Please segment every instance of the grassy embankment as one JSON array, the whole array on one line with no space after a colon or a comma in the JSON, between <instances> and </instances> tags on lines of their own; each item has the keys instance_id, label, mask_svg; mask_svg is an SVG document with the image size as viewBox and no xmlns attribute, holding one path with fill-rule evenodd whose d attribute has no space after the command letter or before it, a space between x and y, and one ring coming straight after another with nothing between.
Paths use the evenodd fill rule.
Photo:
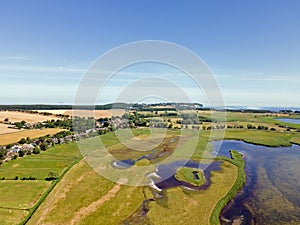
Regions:
<instances>
[{"instance_id":1,"label":"grassy embankment","mask_svg":"<svg viewBox=\"0 0 300 225\"><path fill-rule=\"evenodd\" d=\"M225 157L219 157L220 159L231 162L233 164L238 168L238 175L234 184L230 190L223 198L219 200L214 209L210 217L210 223L213 225L217 225L221 224L219 218L223 208L226 206L229 201L233 199L237 192L242 188L246 181L246 175L244 169L244 160L242 159L242 155L236 151L232 150L231 153L232 159L228 159Z\"/></svg>"}]
</instances>

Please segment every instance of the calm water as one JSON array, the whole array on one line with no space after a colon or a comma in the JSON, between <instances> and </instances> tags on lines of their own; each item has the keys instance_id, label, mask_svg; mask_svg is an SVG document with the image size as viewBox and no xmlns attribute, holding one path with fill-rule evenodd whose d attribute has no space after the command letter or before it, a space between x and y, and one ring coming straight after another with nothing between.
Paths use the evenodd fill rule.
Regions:
<instances>
[{"instance_id":1,"label":"calm water","mask_svg":"<svg viewBox=\"0 0 300 225\"><path fill-rule=\"evenodd\" d=\"M157 187L161 189L171 188L179 186L183 186L188 188L200 190L204 190L209 187L211 183L210 179L211 171L219 171L221 170L220 166L222 162L214 162L209 165L205 164L200 164L196 162L192 161L188 161L187 163L181 161L177 161L166 165L162 165L158 167L158 169L157 174L162 178L155 180L155 182ZM172 175L170 178L170 174L174 174L176 173L176 170L183 166L189 167L191 168L195 168L203 170L205 179L205 183L202 185L197 187L185 182L177 180L174 175Z\"/></svg>"},{"instance_id":2,"label":"calm water","mask_svg":"<svg viewBox=\"0 0 300 225\"><path fill-rule=\"evenodd\" d=\"M279 118L275 120L277 120L283 122L296 124L300 124L300 119L285 118Z\"/></svg>"},{"instance_id":3,"label":"calm water","mask_svg":"<svg viewBox=\"0 0 300 225\"><path fill-rule=\"evenodd\" d=\"M300 224L300 147L295 145L288 147L280 147L276 148L266 147L248 144L240 141L219 141L212 144L216 147L221 146L218 155L230 157L229 150L236 150L245 154L245 169L247 176L246 184L240 192L235 198L223 211L221 216L223 225L231 224L234 220L238 224L248 224L271 225L294 224Z\"/></svg>"}]
</instances>

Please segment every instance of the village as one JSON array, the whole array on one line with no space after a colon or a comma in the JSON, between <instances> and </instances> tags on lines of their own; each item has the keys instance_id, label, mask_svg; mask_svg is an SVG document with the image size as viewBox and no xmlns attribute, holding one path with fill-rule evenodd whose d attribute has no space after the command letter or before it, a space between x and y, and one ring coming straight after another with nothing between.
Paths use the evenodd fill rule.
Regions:
<instances>
[{"instance_id":1,"label":"village","mask_svg":"<svg viewBox=\"0 0 300 225\"><path fill-rule=\"evenodd\" d=\"M118 119L113 123L111 119L105 118L101 118L97 120L91 117L85 118L75 117L77 118L71 119L46 121L41 123L27 123L23 121L19 123L10 123L12 129L22 129L20 130L29 129L27 130L36 129L42 129L58 127L63 129L63 130L53 135L47 135L40 137L36 138L24 137L20 139L17 143L12 143L5 145L0 146L0 164L7 161L17 159L18 157L22 157L33 154L38 154L42 151L46 151L50 147L57 145L65 144L87 138L96 136L101 135L114 130L118 127L124 127L120 124L122 124L121 119Z\"/></svg>"}]
</instances>

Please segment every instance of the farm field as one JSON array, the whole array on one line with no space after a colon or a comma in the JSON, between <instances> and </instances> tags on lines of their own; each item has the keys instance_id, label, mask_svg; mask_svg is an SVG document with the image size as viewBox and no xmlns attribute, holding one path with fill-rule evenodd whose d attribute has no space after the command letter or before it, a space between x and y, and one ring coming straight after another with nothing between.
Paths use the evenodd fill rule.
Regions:
<instances>
[{"instance_id":1,"label":"farm field","mask_svg":"<svg viewBox=\"0 0 300 225\"><path fill-rule=\"evenodd\" d=\"M4 193L0 197L0 224L17 224L28 214L28 210L33 207L41 196L50 186L50 182L45 181L41 180L30 181L8 180L0 180L0 193Z\"/></svg>"},{"instance_id":2,"label":"farm field","mask_svg":"<svg viewBox=\"0 0 300 225\"><path fill-rule=\"evenodd\" d=\"M0 135L3 134L17 132L18 130L10 128L9 127L8 129L9 125L0 123Z\"/></svg>"},{"instance_id":3,"label":"farm field","mask_svg":"<svg viewBox=\"0 0 300 225\"><path fill-rule=\"evenodd\" d=\"M7 225L11 225L18 224L30 213L26 210L14 209L10 209L0 208L0 216L1 214L0 220L0 224Z\"/></svg>"},{"instance_id":4,"label":"farm field","mask_svg":"<svg viewBox=\"0 0 300 225\"><path fill-rule=\"evenodd\" d=\"M58 115L59 114L66 114L64 113L68 110L62 109L61 110L59 109L57 110L35 110L39 112L39 113L43 113L44 112Z\"/></svg>"},{"instance_id":5,"label":"farm field","mask_svg":"<svg viewBox=\"0 0 300 225\"><path fill-rule=\"evenodd\" d=\"M6 194L0 196L0 208L26 210L34 206L34 205L45 190L50 186L50 182L43 180L29 180L25 181L17 180L0 180L0 186L1 192Z\"/></svg>"},{"instance_id":6,"label":"farm field","mask_svg":"<svg viewBox=\"0 0 300 225\"><path fill-rule=\"evenodd\" d=\"M0 179L6 179L4 180L0 180L0 211L1 215L0 220L0 224L6 225L13 224L18 224L28 215L30 211L45 192L49 189L52 182L44 180L51 171L60 175L75 161L81 157L81 155L75 143L71 143L64 145L60 145L50 148L46 151L41 151L40 155L31 155L24 157L20 157L15 160L12 160L0 165ZM20 180L24 177L27 178L32 176L38 180Z\"/></svg>"},{"instance_id":7,"label":"farm field","mask_svg":"<svg viewBox=\"0 0 300 225\"><path fill-rule=\"evenodd\" d=\"M9 120L9 122L18 122L25 121L29 123L32 123L41 122L54 119L56 120L58 118L54 115L46 115L48 116L37 114L33 114L24 112L12 111L0 111L0 121L4 121L7 117Z\"/></svg>"},{"instance_id":8,"label":"farm field","mask_svg":"<svg viewBox=\"0 0 300 225\"><path fill-rule=\"evenodd\" d=\"M13 129L15 132L6 133L0 134L0 145L5 145L18 142L21 138L27 138L25 137L35 138L47 135L52 135L64 130L65 129L55 128L46 128L48 129L32 130L20 130L20 131Z\"/></svg>"},{"instance_id":9,"label":"farm field","mask_svg":"<svg viewBox=\"0 0 300 225\"><path fill-rule=\"evenodd\" d=\"M114 109L112 110L72 110L36 110L39 112L45 112L54 114L59 115L57 114L62 114L66 115L73 116L73 114L76 116L86 117L105 118L109 118L113 115L114 116L122 116L126 111L122 109Z\"/></svg>"},{"instance_id":10,"label":"farm field","mask_svg":"<svg viewBox=\"0 0 300 225\"><path fill-rule=\"evenodd\" d=\"M67 166L77 158L77 159L81 157L81 155L77 147L76 143L71 143L69 144L61 145L57 145L48 149L47 151L41 151L41 153L37 155L33 154L22 158L20 157L15 160L8 161L7 163L0 165L0 178L5 177L5 179L14 179L17 175L20 179L23 177L29 177L31 176L43 181L47 176L50 171L56 172L60 174Z\"/></svg>"}]
</instances>

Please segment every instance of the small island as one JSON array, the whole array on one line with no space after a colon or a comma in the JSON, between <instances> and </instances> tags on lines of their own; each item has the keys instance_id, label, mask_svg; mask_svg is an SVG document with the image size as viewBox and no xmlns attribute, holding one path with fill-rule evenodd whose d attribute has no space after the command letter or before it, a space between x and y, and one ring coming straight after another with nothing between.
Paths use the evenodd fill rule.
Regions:
<instances>
[{"instance_id":1,"label":"small island","mask_svg":"<svg viewBox=\"0 0 300 225\"><path fill-rule=\"evenodd\" d=\"M177 169L175 176L176 179L180 181L186 182L192 185L196 186L200 186L204 184L205 183L205 179L203 171L199 169L186 167L181 167Z\"/></svg>"}]
</instances>

